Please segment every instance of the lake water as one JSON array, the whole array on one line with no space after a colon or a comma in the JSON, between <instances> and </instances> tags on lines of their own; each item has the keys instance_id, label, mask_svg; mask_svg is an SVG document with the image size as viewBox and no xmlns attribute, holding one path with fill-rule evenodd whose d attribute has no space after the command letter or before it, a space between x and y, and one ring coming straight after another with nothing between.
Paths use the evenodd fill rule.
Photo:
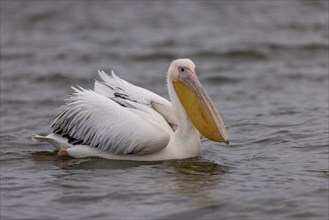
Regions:
<instances>
[{"instance_id":1,"label":"lake water","mask_svg":"<svg viewBox=\"0 0 329 220\"><path fill-rule=\"evenodd\" d=\"M328 1L195 1L191 2L67 1L1 1L1 148L1 188L0 207L1 219L328 219L328 187L329 183L328 160L328 59ZM75 84L91 89L99 68L108 71L112 69L121 77L135 84L149 89L168 98L165 82L166 73L170 60L187 56L196 63L199 79L220 111L227 127L230 140L229 146L202 139L203 151L201 157L187 160L150 163L113 161L93 158L83 159L59 158L50 145L31 142L31 134L50 132L49 125L60 105L71 91L70 86Z\"/></svg>"}]
</instances>

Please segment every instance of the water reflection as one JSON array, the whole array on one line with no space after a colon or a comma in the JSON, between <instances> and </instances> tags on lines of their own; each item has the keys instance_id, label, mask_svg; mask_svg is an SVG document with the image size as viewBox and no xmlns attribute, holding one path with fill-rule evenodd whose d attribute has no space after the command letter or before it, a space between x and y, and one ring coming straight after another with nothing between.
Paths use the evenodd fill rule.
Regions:
<instances>
[{"instance_id":1,"label":"water reflection","mask_svg":"<svg viewBox=\"0 0 329 220\"><path fill-rule=\"evenodd\" d=\"M40 163L49 163L63 170L68 170L75 171L85 176L86 170L93 172L86 172L94 178L99 178L100 174L104 174L109 175L109 180L116 174L115 180L110 181L113 183L118 182L126 184L127 188L133 190L136 194L139 194L132 189L136 188L136 184L142 186L141 190L150 189L155 193L152 196L163 194L163 198L169 197L174 203L182 208L195 209L202 209L221 205L224 200L212 193L222 187L223 180L229 168L211 161L201 158L196 158L181 160L177 160L158 162L119 161L109 160L94 158L77 159L68 157L58 157L56 151L40 151L32 154L32 160L40 165ZM154 172L158 173L156 177L151 177ZM77 178L86 178L79 176L73 179L74 183ZM120 197L125 194L123 191ZM81 187L79 183L76 187ZM113 173L114 169L118 171ZM140 180L142 185L138 184ZM132 174L136 175L134 178ZM98 181L105 181L103 179Z\"/></svg>"},{"instance_id":2,"label":"water reflection","mask_svg":"<svg viewBox=\"0 0 329 220\"><path fill-rule=\"evenodd\" d=\"M217 163L205 159L199 158L194 158L192 159L180 160L167 162L168 165L170 165L174 167L176 171L183 174L190 175L204 176L204 175L208 176L215 175L221 175L225 173L228 168L227 166L217 164Z\"/></svg>"},{"instance_id":3,"label":"water reflection","mask_svg":"<svg viewBox=\"0 0 329 220\"><path fill-rule=\"evenodd\" d=\"M199 209L216 206L222 204L223 200L217 197L211 193L212 189L216 189L220 188L223 182L223 178L228 171L228 167L200 158L195 158L193 159L189 159L177 161L169 161L164 163L159 167L166 169L166 171L172 175L171 181L165 182L161 182L158 187L166 190L170 194L186 199L187 201L184 206L195 209Z\"/></svg>"}]
</instances>

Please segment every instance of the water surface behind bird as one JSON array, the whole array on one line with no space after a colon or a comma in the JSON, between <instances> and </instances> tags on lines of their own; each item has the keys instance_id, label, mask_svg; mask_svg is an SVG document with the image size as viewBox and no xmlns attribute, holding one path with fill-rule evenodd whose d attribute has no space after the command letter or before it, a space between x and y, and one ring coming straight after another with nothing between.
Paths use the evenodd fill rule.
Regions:
<instances>
[{"instance_id":1,"label":"water surface behind bird","mask_svg":"<svg viewBox=\"0 0 329 220\"><path fill-rule=\"evenodd\" d=\"M1 219L69 219L73 218L94 219L155 219L159 218L200 219L232 218L237 219L328 219L328 1L240 1L160 2L60 1L55 3L48 1L1 1L1 183ZM196 63L198 77L215 104L219 109L227 127L230 140L229 146L202 139L203 152L201 157L187 160L147 163L112 161L92 158L84 159L58 158L50 145L33 143L30 139L31 134L50 132L48 125L74 84L91 89L98 69L113 70L125 80L153 91L168 98L165 82L167 69L171 60L187 56Z\"/></svg>"}]
</instances>

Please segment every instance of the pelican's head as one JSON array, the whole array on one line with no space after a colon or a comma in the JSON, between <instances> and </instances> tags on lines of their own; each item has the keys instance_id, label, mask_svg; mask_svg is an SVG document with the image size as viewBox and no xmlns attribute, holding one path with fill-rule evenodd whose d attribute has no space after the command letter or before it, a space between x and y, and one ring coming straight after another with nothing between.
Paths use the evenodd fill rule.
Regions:
<instances>
[{"instance_id":1,"label":"pelican's head","mask_svg":"<svg viewBox=\"0 0 329 220\"><path fill-rule=\"evenodd\" d=\"M168 72L168 80L172 82L175 91L179 100L187 113L193 124L201 134L211 140L219 142L229 143L225 126L218 112L214 106L211 100L205 91L202 87L196 75L195 64L191 60L187 59L177 59L171 63Z\"/></svg>"}]
</instances>

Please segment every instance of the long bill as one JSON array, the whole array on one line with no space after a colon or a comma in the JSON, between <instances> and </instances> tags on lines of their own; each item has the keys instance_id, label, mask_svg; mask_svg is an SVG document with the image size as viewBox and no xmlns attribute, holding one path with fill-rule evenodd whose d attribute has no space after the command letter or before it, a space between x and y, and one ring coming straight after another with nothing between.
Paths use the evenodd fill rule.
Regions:
<instances>
[{"instance_id":1,"label":"long bill","mask_svg":"<svg viewBox=\"0 0 329 220\"><path fill-rule=\"evenodd\" d=\"M178 97L185 109L187 113L193 124L201 134L211 140L218 142L223 142L227 145L229 142L226 129L223 121L220 115L217 110L214 106L211 100L205 91L202 87L195 73L188 70L184 74L180 74L178 80L173 82L174 88Z\"/></svg>"}]
</instances>

